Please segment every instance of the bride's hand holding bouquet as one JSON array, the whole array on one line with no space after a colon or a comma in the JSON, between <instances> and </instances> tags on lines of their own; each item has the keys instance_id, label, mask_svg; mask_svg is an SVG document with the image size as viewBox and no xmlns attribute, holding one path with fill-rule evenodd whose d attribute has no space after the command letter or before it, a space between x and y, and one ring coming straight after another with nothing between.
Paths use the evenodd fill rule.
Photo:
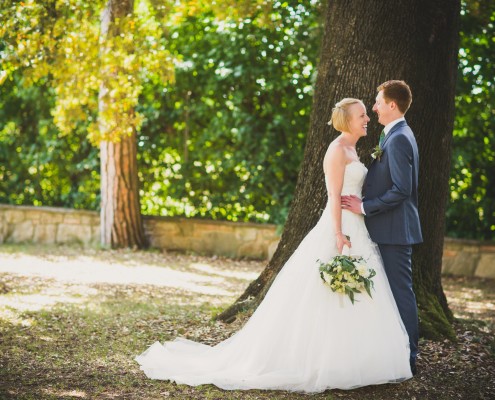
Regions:
<instances>
[{"instance_id":1,"label":"bride's hand holding bouquet","mask_svg":"<svg viewBox=\"0 0 495 400\"><path fill-rule=\"evenodd\" d=\"M337 233L336 231L336 244L339 255L343 253L344 246L346 246L350 249L352 247L349 236L343 234L342 231L338 231Z\"/></svg>"},{"instance_id":2,"label":"bride's hand holding bouquet","mask_svg":"<svg viewBox=\"0 0 495 400\"><path fill-rule=\"evenodd\" d=\"M347 295L354 305L355 299L355 293L361 293L364 289L371 298L371 291L373 284L372 278L377 274L375 270L367 267L366 262L363 257L359 256L350 255L350 238L344 235L340 235L344 237L341 241L349 248L349 255L342 254L343 246L339 248L339 239L337 239L337 246L339 249L340 255L335 256L327 262L318 261L320 265L319 269L321 280L335 292Z\"/></svg>"}]
</instances>

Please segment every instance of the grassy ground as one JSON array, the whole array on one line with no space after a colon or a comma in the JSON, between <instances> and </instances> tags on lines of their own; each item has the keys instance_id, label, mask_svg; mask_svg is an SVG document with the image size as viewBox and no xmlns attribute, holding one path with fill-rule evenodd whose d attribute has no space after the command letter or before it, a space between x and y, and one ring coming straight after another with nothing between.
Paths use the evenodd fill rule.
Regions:
<instances>
[{"instance_id":1,"label":"grassy ground","mask_svg":"<svg viewBox=\"0 0 495 400\"><path fill-rule=\"evenodd\" d=\"M235 299L264 266L262 262L242 261L156 252L109 251L85 249L74 247L46 247L1 245L0 250L0 399L212 399L377 399L495 399L495 281L445 277L443 283L448 299L457 319L455 325L458 338L457 343L422 341L418 377L398 385L380 385L349 391L334 390L315 395L270 391L223 391L209 385L192 388L171 383L146 379L133 358L156 340L162 341L181 336L213 345L228 337L241 326L242 320L229 325L212 321L212 316Z\"/></svg>"}]
</instances>

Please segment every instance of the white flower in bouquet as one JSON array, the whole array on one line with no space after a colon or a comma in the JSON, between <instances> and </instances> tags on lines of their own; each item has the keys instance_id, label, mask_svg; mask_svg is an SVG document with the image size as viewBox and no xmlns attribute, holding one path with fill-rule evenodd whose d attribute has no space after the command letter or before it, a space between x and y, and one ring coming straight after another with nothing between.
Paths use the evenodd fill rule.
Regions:
<instances>
[{"instance_id":1,"label":"white flower in bouquet","mask_svg":"<svg viewBox=\"0 0 495 400\"><path fill-rule=\"evenodd\" d=\"M350 299L353 305L355 300L355 293L361 293L364 289L371 298L371 290L373 287L373 281L371 280L376 274L375 270L367 267L366 262L361 256L341 255L337 255L325 263L319 260L318 261L320 265L319 269L321 278L325 284L329 286L332 291L339 293L346 294Z\"/></svg>"},{"instance_id":2,"label":"white flower in bouquet","mask_svg":"<svg viewBox=\"0 0 495 400\"><path fill-rule=\"evenodd\" d=\"M324 273L323 271L324 279L326 282L330 282L332 279L331 275L325 272Z\"/></svg>"}]
</instances>

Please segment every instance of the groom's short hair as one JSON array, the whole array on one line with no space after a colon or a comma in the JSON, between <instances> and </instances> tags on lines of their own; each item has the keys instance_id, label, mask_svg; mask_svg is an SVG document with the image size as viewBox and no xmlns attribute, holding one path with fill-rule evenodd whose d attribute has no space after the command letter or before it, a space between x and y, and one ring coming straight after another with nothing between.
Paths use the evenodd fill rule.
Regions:
<instances>
[{"instance_id":1,"label":"groom's short hair","mask_svg":"<svg viewBox=\"0 0 495 400\"><path fill-rule=\"evenodd\" d=\"M377 88L377 92L383 91L383 96L386 102L394 101L397 105L398 109L404 114L406 113L410 106L412 101L412 94L410 88L405 81L401 80L390 80L383 83Z\"/></svg>"}]
</instances>

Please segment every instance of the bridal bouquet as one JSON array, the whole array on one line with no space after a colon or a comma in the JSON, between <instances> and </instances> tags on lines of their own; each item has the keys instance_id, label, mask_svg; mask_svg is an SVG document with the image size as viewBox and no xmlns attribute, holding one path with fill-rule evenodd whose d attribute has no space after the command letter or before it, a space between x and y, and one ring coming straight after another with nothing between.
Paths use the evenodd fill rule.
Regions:
<instances>
[{"instance_id":1,"label":"bridal bouquet","mask_svg":"<svg viewBox=\"0 0 495 400\"><path fill-rule=\"evenodd\" d=\"M375 269L367 268L366 263L362 256L341 255L337 255L325 264L318 259L320 265L319 269L321 278L325 284L329 286L334 292L341 293L349 296L353 305L355 293L360 293L364 289L371 298L371 289L375 283L371 280L376 274Z\"/></svg>"}]
</instances>

